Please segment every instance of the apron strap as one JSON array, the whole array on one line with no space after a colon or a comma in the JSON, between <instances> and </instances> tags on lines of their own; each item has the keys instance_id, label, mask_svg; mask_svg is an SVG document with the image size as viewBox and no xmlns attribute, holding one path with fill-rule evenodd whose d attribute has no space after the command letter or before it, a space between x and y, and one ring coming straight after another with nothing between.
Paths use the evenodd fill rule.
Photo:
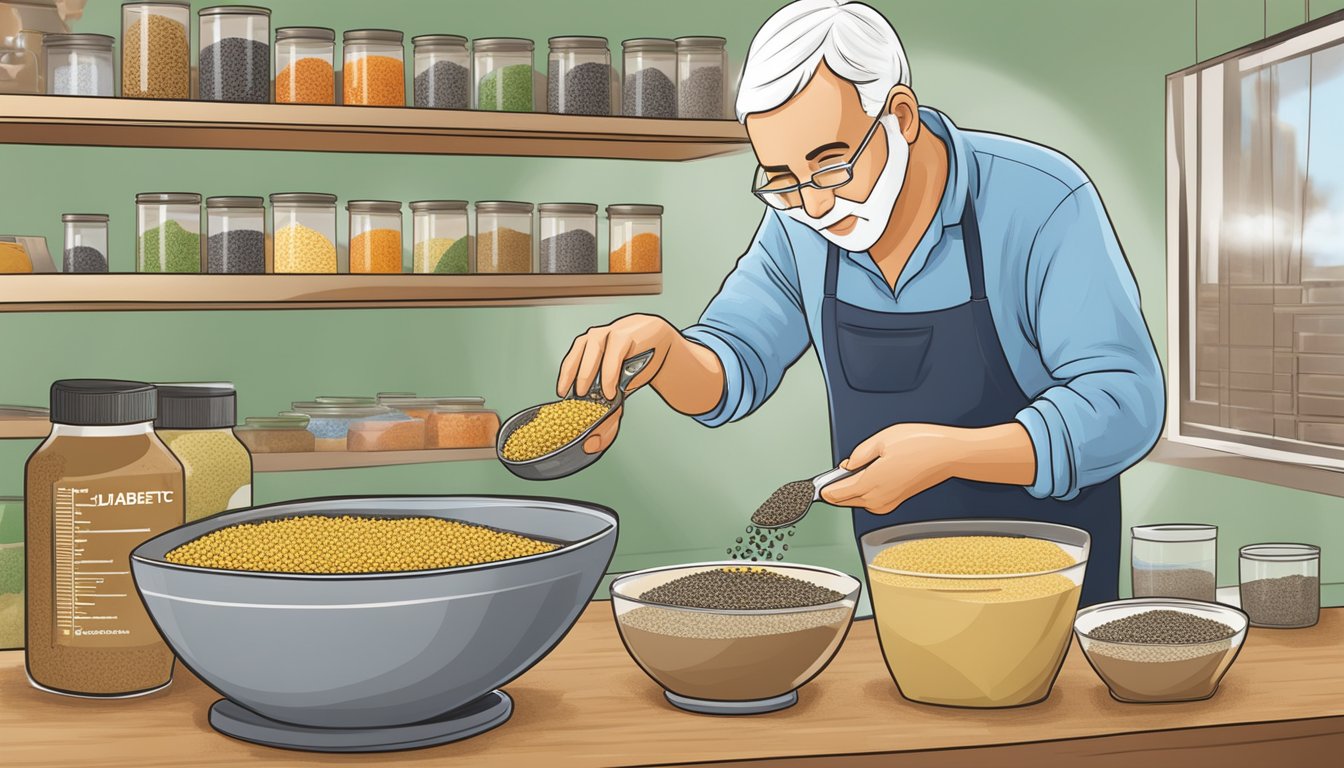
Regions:
<instances>
[{"instance_id":1,"label":"apron strap","mask_svg":"<svg viewBox=\"0 0 1344 768\"><path fill-rule=\"evenodd\" d=\"M983 260L980 233L974 206L974 200L968 190L960 223L963 237L963 244L971 291L971 300L984 301L986 297Z\"/></svg>"},{"instance_id":2,"label":"apron strap","mask_svg":"<svg viewBox=\"0 0 1344 768\"><path fill-rule=\"evenodd\" d=\"M836 244L828 242L827 260L824 284L824 298L834 299L837 294L838 275L840 259L839 248Z\"/></svg>"}]
</instances>

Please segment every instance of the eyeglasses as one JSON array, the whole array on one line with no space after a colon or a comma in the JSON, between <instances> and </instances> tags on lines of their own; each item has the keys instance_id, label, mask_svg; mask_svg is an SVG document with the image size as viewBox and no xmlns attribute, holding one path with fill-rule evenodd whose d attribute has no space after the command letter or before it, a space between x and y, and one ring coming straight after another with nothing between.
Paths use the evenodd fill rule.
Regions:
<instances>
[{"instance_id":1,"label":"eyeglasses","mask_svg":"<svg viewBox=\"0 0 1344 768\"><path fill-rule=\"evenodd\" d=\"M863 140L849 161L819 169L807 182L789 185L780 182L794 177L790 174L783 175L773 180L768 178L766 170L761 165L757 168L752 192L769 206L778 210L786 210L802 206L802 189L809 186L819 189L834 189L849 183L853 177L853 168L858 159L874 135L883 115L879 115L874 121Z\"/></svg>"}]
</instances>

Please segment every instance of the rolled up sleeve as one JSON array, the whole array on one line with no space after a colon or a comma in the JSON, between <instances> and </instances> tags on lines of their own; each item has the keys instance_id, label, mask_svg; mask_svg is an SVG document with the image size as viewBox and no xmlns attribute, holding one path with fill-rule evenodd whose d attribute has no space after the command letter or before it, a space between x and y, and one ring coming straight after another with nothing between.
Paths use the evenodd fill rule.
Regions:
<instances>
[{"instance_id":1,"label":"rolled up sleeve","mask_svg":"<svg viewBox=\"0 0 1344 768\"><path fill-rule=\"evenodd\" d=\"M1028 491L1037 498L1072 499L1083 488L1109 480L1141 459L1155 445L1165 415L1165 386L1156 351L1141 311L1138 288L1097 192L1090 183L1077 188L1060 203L1038 233L1029 255L1023 315L1045 366L1056 383L1045 390L1015 416L1031 437L1036 457L1036 477Z\"/></svg>"},{"instance_id":2,"label":"rolled up sleeve","mask_svg":"<svg viewBox=\"0 0 1344 768\"><path fill-rule=\"evenodd\" d=\"M792 248L783 224L775 212L768 211L751 245L705 310L697 324L684 329L683 336L714 351L723 366L725 383L722 399L714 409L695 418L703 424L714 427L743 418L761 406L777 388L785 372L811 344Z\"/></svg>"}]
</instances>

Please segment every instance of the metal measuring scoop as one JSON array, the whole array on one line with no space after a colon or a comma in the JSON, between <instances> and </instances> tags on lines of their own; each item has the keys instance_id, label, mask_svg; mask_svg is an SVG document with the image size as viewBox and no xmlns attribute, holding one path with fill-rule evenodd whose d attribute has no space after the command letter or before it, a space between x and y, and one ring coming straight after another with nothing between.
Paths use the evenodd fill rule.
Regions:
<instances>
[{"instance_id":1,"label":"metal measuring scoop","mask_svg":"<svg viewBox=\"0 0 1344 768\"><path fill-rule=\"evenodd\" d=\"M503 449L509 438L516 430L531 421L543 404L533 406L517 413L503 423L497 437L496 450L499 461L516 476L531 480L549 480L561 478L578 472L596 462L610 447L610 443L597 453L586 453L582 447L586 439L620 408L628 396L627 389L633 379L648 365L654 354L654 350L649 350L624 360L615 398L609 401L602 394L600 380L594 382L589 391L580 398L602 403L608 406L606 413L570 442L549 454L525 461L510 461L503 456ZM573 386L564 399L580 399Z\"/></svg>"},{"instance_id":2,"label":"metal measuring scoop","mask_svg":"<svg viewBox=\"0 0 1344 768\"><path fill-rule=\"evenodd\" d=\"M850 476L854 471L838 467L813 478L790 482L777 489L758 509L751 518L752 524L759 528L768 529L787 527L797 524L807 513L813 503L821 500L821 490L832 483Z\"/></svg>"}]
</instances>

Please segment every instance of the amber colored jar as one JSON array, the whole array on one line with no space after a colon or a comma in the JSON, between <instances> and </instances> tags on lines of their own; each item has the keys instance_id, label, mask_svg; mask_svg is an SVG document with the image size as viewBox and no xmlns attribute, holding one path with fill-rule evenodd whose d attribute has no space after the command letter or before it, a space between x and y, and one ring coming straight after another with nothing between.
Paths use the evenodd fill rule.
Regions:
<instances>
[{"instance_id":1,"label":"amber colored jar","mask_svg":"<svg viewBox=\"0 0 1344 768\"><path fill-rule=\"evenodd\" d=\"M51 388L52 433L29 458L26 469L27 614L27 675L34 686L50 692L89 697L127 697L162 689L171 682L174 658L141 603L130 570L130 552L144 541L184 523L184 470L153 430L156 408L156 388L145 383L103 380L57 381Z\"/></svg>"}]
</instances>

